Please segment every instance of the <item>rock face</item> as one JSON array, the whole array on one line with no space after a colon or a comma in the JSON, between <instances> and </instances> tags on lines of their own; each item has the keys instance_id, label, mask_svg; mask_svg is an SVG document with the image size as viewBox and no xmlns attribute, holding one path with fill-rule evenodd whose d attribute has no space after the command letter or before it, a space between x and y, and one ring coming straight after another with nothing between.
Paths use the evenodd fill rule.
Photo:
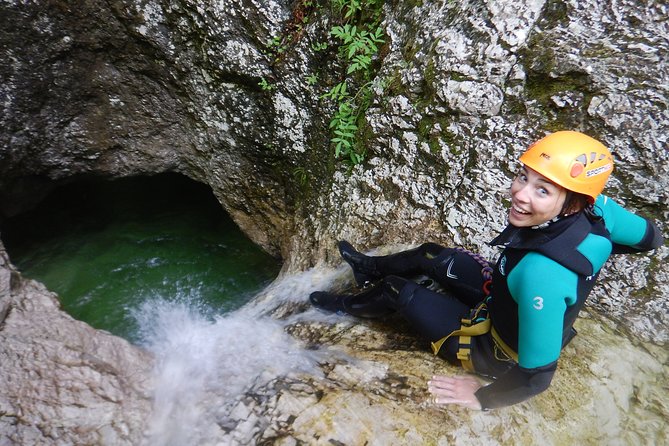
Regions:
<instances>
[{"instance_id":1,"label":"rock face","mask_svg":"<svg viewBox=\"0 0 669 446\"><path fill-rule=\"evenodd\" d=\"M617 166L606 192L629 207L656 219L665 232L669 199L667 22L669 10L661 1L642 6L630 0L386 2L383 6L384 45L374 65L373 94L357 135L368 151L365 162L352 168L334 159L327 131L336 104L320 97L345 76L330 29L342 21L334 8L317 2L223 1L205 6L196 1L148 1L23 2L8 0L0 4L0 80L0 219L36 204L53 185L85 175L118 176L174 171L210 185L224 208L254 241L285 261L285 277L312 266L338 263L334 242L345 237L363 249L429 240L460 245L494 256L485 242L503 227L506 192L520 152L546 132L566 128L582 130L603 141L613 151ZM2 359L0 377L13 391L2 396L0 431L4 442L44 438L65 443L137 443L148 404L145 385L152 358L121 341L94 331L59 312L53 296L37 284L20 278L4 254L0 268ZM593 308L615 317L618 324L643 339L665 344L669 338L669 278L663 267L669 254L666 245L650 255L612 259L593 295ZM310 404L321 400L322 388L310 396L295 396L289 391L275 402L273 419L292 420L295 431L330 432L338 422L354 422L336 408L345 397L353 407L369 405L371 386L333 397L329 408ZM386 387L397 401L402 396L405 354L380 358L394 370ZM470 425L493 430L505 418L527 415L531 407L491 419L478 414ZM396 421L408 440L451 441L461 429L430 438ZM50 366L61 370L70 387L54 386ZM346 371L335 368L332 383L346 383ZM605 374L595 374L594 389L606 382ZM22 397L35 403L26 416ZM316 413L333 413L327 426ZM356 443L355 439L327 434L338 441ZM72 419L85 411L83 426ZM421 412L418 404L402 411ZM575 409L573 400L560 410ZM409 389L419 384L410 377Z\"/></svg>"},{"instance_id":2,"label":"rock face","mask_svg":"<svg viewBox=\"0 0 669 446\"><path fill-rule=\"evenodd\" d=\"M35 281L25 279L10 266L5 250L0 249L0 388L0 444L138 444L142 437L144 425L151 407L152 359L150 355L120 338L95 330L83 322L74 320L59 309L57 297Z\"/></svg>"}]
</instances>

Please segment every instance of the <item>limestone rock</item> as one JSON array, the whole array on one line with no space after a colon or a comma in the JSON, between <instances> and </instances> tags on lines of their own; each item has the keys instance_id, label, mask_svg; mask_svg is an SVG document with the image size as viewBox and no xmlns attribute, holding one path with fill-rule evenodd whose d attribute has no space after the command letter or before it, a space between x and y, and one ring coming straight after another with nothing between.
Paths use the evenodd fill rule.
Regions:
<instances>
[{"instance_id":1,"label":"limestone rock","mask_svg":"<svg viewBox=\"0 0 669 446\"><path fill-rule=\"evenodd\" d=\"M143 427L151 407L151 385L153 361L150 355L122 339L94 329L82 322L74 320L59 309L57 298L37 282L23 278L9 264L4 249L0 249L0 287L4 292L0 296L0 388L0 444L138 444L143 435ZM9 276L11 284L6 283Z\"/></svg>"}]
</instances>

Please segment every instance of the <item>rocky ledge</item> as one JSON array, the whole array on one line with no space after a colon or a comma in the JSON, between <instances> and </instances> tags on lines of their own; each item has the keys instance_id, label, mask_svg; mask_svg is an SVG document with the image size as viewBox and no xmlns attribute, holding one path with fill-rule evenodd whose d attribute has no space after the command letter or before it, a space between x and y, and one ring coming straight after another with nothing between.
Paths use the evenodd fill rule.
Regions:
<instances>
[{"instance_id":1,"label":"rocky ledge","mask_svg":"<svg viewBox=\"0 0 669 446\"><path fill-rule=\"evenodd\" d=\"M122 339L94 329L85 323L75 320L61 310L58 297L36 281L26 279L10 265L5 250L0 246L0 385L0 445L19 444L139 444L143 435L144 424L152 407L152 392L153 361L151 355Z\"/></svg>"}]
</instances>

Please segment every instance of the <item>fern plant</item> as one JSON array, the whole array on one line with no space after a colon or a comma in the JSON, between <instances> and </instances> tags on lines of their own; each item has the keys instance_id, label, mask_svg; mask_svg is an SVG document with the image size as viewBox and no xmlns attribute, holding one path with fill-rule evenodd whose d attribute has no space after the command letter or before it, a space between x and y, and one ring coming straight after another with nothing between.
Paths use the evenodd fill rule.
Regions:
<instances>
[{"instance_id":1,"label":"fern plant","mask_svg":"<svg viewBox=\"0 0 669 446\"><path fill-rule=\"evenodd\" d=\"M371 94L372 63L379 50L380 45L384 43L384 33L379 23L381 1L377 0L333 0L333 5L339 12L344 14L344 24L333 26L330 32L340 43L338 56L346 65L346 78L321 97L332 99L336 104L336 111L329 124L332 133L331 142L334 146L336 158L344 157L354 165L361 163L365 157L365 148L355 139L359 128L358 123L369 106ZM361 85L353 95L351 91L351 85Z\"/></svg>"}]
</instances>

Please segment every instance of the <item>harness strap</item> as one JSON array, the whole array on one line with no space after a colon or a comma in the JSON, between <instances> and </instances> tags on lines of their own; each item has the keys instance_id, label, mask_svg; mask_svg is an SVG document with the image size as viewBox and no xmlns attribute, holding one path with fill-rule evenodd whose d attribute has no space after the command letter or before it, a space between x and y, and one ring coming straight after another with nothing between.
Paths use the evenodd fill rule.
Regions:
<instances>
[{"instance_id":1,"label":"harness strap","mask_svg":"<svg viewBox=\"0 0 669 446\"><path fill-rule=\"evenodd\" d=\"M471 346L472 336L479 336L487 333L492 329L492 324L487 312L487 304L490 294L490 287L492 283L492 268L488 262L480 255L462 248L456 248L456 251L468 254L477 262L482 266L481 272L484 282L482 288L485 296L485 300L476 306L473 312L466 318L461 318L461 328L436 341L430 343L434 354L437 355L445 342L453 336L459 336L459 348L456 356L465 370L474 372L474 367L471 357Z\"/></svg>"},{"instance_id":2,"label":"harness strap","mask_svg":"<svg viewBox=\"0 0 669 446\"><path fill-rule=\"evenodd\" d=\"M469 371L473 371L474 370L471 358L471 337L482 335L490 331L491 327L491 323L490 319L486 319L473 325L466 325L466 323L471 321L467 319L462 319L463 324L459 330L455 330L446 336L438 340L431 343L431 346L434 354L437 355L444 343L453 336L459 336L459 349L457 353L457 358L461 361L462 367Z\"/></svg>"},{"instance_id":3,"label":"harness strap","mask_svg":"<svg viewBox=\"0 0 669 446\"><path fill-rule=\"evenodd\" d=\"M437 355L444 343L453 336L468 337L481 335L490 331L491 325L491 321L488 319L471 326L462 325L460 329L452 331L450 334L438 340L430 343L434 354ZM461 338L461 343L463 343Z\"/></svg>"},{"instance_id":4,"label":"harness strap","mask_svg":"<svg viewBox=\"0 0 669 446\"><path fill-rule=\"evenodd\" d=\"M516 352L503 341L496 330L493 325L491 328L491 333L496 346L500 348L504 353L507 357L513 359L518 364L518 353Z\"/></svg>"},{"instance_id":5,"label":"harness strap","mask_svg":"<svg viewBox=\"0 0 669 446\"><path fill-rule=\"evenodd\" d=\"M474 372L474 367L473 362L471 359L471 336L460 336L459 339L460 343L460 347L456 355L460 361L463 368L470 372Z\"/></svg>"}]
</instances>

